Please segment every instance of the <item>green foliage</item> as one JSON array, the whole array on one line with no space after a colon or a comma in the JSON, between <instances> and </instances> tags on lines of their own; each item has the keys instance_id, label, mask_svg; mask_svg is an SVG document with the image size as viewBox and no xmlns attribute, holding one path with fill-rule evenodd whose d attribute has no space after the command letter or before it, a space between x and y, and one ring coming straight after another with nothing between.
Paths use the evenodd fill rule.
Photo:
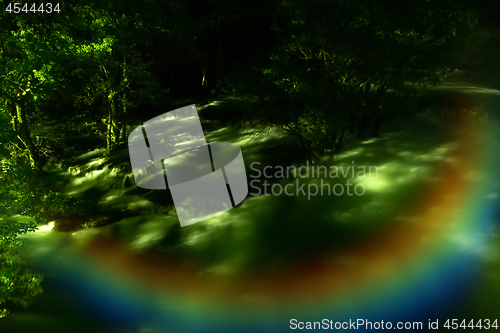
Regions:
<instances>
[{"instance_id":1,"label":"green foliage","mask_svg":"<svg viewBox=\"0 0 500 333\"><path fill-rule=\"evenodd\" d=\"M18 235L37 230L35 222L26 223L22 223L5 219L0 216L0 304L8 301L12 301L16 304L26 307L31 303L34 297L42 292L40 284L43 280L42 276L31 272L22 266L22 262L19 255L25 240L18 238ZM8 309L0 309L0 319L8 314Z\"/></svg>"},{"instance_id":2,"label":"green foliage","mask_svg":"<svg viewBox=\"0 0 500 333\"><path fill-rule=\"evenodd\" d=\"M159 9L151 2L142 2L141 5L131 1L122 2L118 5L112 5L105 3L89 3L81 0L76 6L78 15L67 21L69 28L66 33L73 42L70 48L70 53L79 62L70 75L78 77L80 81L79 91L75 93L75 100L79 101L81 110L87 114L86 121L103 123L104 127L96 132L105 140L108 154L120 143L120 133L126 124L130 109L145 101L151 102L160 99L161 94L168 92L160 88L160 82L151 73L152 61L143 54L150 48L154 41L153 25L162 19L157 15L152 15ZM83 111L90 108L95 112Z\"/></svg>"},{"instance_id":3,"label":"green foliage","mask_svg":"<svg viewBox=\"0 0 500 333\"><path fill-rule=\"evenodd\" d=\"M0 158L10 157L12 151L15 151L15 147L12 146L12 142L15 142L16 137L15 133L10 124L10 120L8 116L5 112L2 112L2 108L0 103Z\"/></svg>"},{"instance_id":4,"label":"green foliage","mask_svg":"<svg viewBox=\"0 0 500 333\"><path fill-rule=\"evenodd\" d=\"M69 216L70 215L86 215L92 208L89 199L79 199L67 196L59 192L50 190L50 185L56 181L55 176L47 176L43 178L34 170L30 167L25 165L17 165L14 163L7 163L4 161L3 166L4 172L0 173L0 194L3 199L0 204L0 216L7 217L17 214L33 217L38 222L47 222L55 215Z\"/></svg>"},{"instance_id":5,"label":"green foliage","mask_svg":"<svg viewBox=\"0 0 500 333\"><path fill-rule=\"evenodd\" d=\"M0 12L0 112L14 131L15 136L9 139L10 156L26 157L32 166L46 162L55 151L50 146L60 145L54 133L36 130L45 121L55 120L64 121L61 116L69 114L91 122L104 120L104 130L98 129L110 149L119 143L120 132L126 124L127 110L144 101L154 101L168 90L160 89L159 82L149 71L153 61L145 55L159 36L163 38L172 32L168 29L156 29L161 24L167 27L169 22L158 13L159 8L168 5L145 0L139 4L134 1L126 1L113 5L80 0L65 3L62 13L48 16L41 13L25 15L12 15L4 11ZM69 127L75 129L75 124L68 123Z\"/></svg>"},{"instance_id":6,"label":"green foliage","mask_svg":"<svg viewBox=\"0 0 500 333\"><path fill-rule=\"evenodd\" d=\"M416 110L411 103L396 105L406 100L412 100L428 87L438 83L442 75L456 68L476 50L482 33L477 27L477 13L464 2L444 1L438 3L415 0L402 2L390 0L383 1L365 0L355 2L339 0L317 0L306 2L298 0L281 1L277 9L274 29L282 39L281 43L272 52L267 63L255 68L259 72L252 83L256 88L250 89L260 100L259 110L253 114L255 120L275 126L296 135L312 150L321 152L332 147L339 151L345 132L357 135L367 133L377 135L378 127L383 121L399 116L411 115Z\"/></svg>"},{"instance_id":7,"label":"green foliage","mask_svg":"<svg viewBox=\"0 0 500 333\"><path fill-rule=\"evenodd\" d=\"M9 148L12 156L26 157L32 166L45 162L45 158L40 152L40 146L44 140L32 132L32 128L43 120L45 116L42 106L47 104L54 103L55 97L64 92L68 92L64 83L63 76L74 61L70 56L67 51L71 42L59 29L55 29L57 20L64 16L54 15L48 16L41 13L26 15L11 15L7 12L0 11L0 113L2 113L2 128L5 123L3 118L7 118L12 130L15 135L11 138Z\"/></svg>"}]
</instances>

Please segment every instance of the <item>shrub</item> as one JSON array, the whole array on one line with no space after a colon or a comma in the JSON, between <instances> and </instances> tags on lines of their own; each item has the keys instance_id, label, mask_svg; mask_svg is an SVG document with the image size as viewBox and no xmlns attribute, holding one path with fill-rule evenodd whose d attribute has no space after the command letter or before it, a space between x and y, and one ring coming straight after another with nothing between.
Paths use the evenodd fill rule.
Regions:
<instances>
[{"instance_id":1,"label":"shrub","mask_svg":"<svg viewBox=\"0 0 500 333\"><path fill-rule=\"evenodd\" d=\"M18 238L18 234L23 234L37 230L35 222L25 223L10 221L0 217L0 304L7 301L11 301L16 304L26 307L30 304L35 296L43 291L40 285L44 278L40 275L31 273L28 269L23 267L23 263L19 255L25 240ZM0 319L8 314L8 309L0 309Z\"/></svg>"}]
</instances>

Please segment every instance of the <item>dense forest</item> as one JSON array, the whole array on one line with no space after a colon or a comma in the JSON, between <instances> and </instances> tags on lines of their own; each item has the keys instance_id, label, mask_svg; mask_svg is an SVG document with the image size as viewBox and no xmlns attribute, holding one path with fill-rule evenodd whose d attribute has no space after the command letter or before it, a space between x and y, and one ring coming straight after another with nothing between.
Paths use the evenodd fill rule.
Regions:
<instances>
[{"instance_id":1,"label":"dense forest","mask_svg":"<svg viewBox=\"0 0 500 333\"><path fill-rule=\"evenodd\" d=\"M392 131L407 131L425 119L433 119L433 130L448 140L442 129L450 127L458 141L467 139L466 131L453 131L486 115L486 110L468 105L463 95L443 95L432 89L460 71L488 71L487 66L498 61L500 54L500 3L494 0L362 0L356 1L334 0L203 0L126 0L117 2L72 0L63 3L3 2L0 21L0 316L8 318L9 308L26 307L43 294L45 274L23 262L23 249L40 227L52 222L54 233L67 234L84 230L108 230L113 238L122 220L136 216L176 214L169 191L141 189L135 185L126 140L133 129L151 118L183 106L196 104L208 141L254 142L242 150L249 176L249 162L260 161L263 165L287 166L308 160L332 166L347 152L362 148L371 140L390 140ZM324 228L325 218L311 219L324 205L271 201L251 207L265 211L271 204L284 210L296 205L304 213L274 214L274 219L303 219L313 231L305 231L292 222L282 238L274 238L285 226L257 224L250 226L255 247L231 227L209 231L210 224L181 228L174 222L149 250L198 267L209 268L229 258L226 253L246 246L245 263L236 265L243 276L264 265L269 271L318 254L343 247L376 234L373 224L350 229L346 223ZM120 190L131 198L129 203L113 206L104 200L110 189ZM68 188L78 176L107 174L93 185ZM205 247L193 250L188 243L197 233L212 236ZM386 199L398 207L414 199L416 194L392 195ZM236 235L241 241L221 250L216 243ZM408 132L402 142L424 144L425 136L415 138ZM139 201L156 208L152 211L142 211ZM265 141L276 137L289 147ZM384 155L389 151L376 148L374 154ZM378 216L375 207L366 216ZM498 80L490 85L498 90ZM271 261L269 253L279 253Z\"/></svg>"}]
</instances>

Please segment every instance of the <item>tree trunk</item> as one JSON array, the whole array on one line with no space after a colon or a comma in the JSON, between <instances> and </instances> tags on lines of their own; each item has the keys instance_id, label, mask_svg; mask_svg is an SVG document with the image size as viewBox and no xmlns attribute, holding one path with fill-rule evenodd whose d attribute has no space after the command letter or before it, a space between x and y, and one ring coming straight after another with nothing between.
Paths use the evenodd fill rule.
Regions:
<instances>
[{"instance_id":1,"label":"tree trunk","mask_svg":"<svg viewBox=\"0 0 500 333\"><path fill-rule=\"evenodd\" d=\"M13 115L12 122L13 126L18 138L21 142L27 151L31 167L37 169L41 167L43 160L36 146L35 145L31 136L31 132L28 125L25 113L21 104L22 103L15 101L15 107L16 109Z\"/></svg>"},{"instance_id":2,"label":"tree trunk","mask_svg":"<svg viewBox=\"0 0 500 333\"><path fill-rule=\"evenodd\" d=\"M378 135L379 128L382 122L383 122L382 109L381 110L382 106L383 95L385 94L386 90L386 85L382 83L377 89L374 97L373 110L372 114L369 119L373 126L370 135L374 137Z\"/></svg>"},{"instance_id":3,"label":"tree trunk","mask_svg":"<svg viewBox=\"0 0 500 333\"><path fill-rule=\"evenodd\" d=\"M115 118L117 119L117 131L116 129L117 136L117 140L116 145L120 145L121 143L126 141L126 127L125 119L127 112L128 106L127 93L126 91L129 85L129 80L126 59L124 55L123 64L123 77L122 81L123 91L121 92L122 112L119 116L115 114ZM125 133L121 133L124 131Z\"/></svg>"},{"instance_id":4,"label":"tree trunk","mask_svg":"<svg viewBox=\"0 0 500 333\"><path fill-rule=\"evenodd\" d=\"M217 74L216 89L216 93L217 95L221 93L222 86L223 86L222 80L223 72L223 57L222 40L222 36L220 26L220 24L217 24Z\"/></svg>"},{"instance_id":5,"label":"tree trunk","mask_svg":"<svg viewBox=\"0 0 500 333\"><path fill-rule=\"evenodd\" d=\"M200 64L201 84L201 94L202 98L208 98L209 92L208 92L207 71L207 61L206 56L202 55L203 54L198 54L199 64Z\"/></svg>"},{"instance_id":6,"label":"tree trunk","mask_svg":"<svg viewBox=\"0 0 500 333\"><path fill-rule=\"evenodd\" d=\"M202 79L201 83L202 89L205 92L207 89L206 72L206 69L204 68L201 69Z\"/></svg>"},{"instance_id":7,"label":"tree trunk","mask_svg":"<svg viewBox=\"0 0 500 333\"><path fill-rule=\"evenodd\" d=\"M350 106L348 109L348 125L349 129L352 134L356 134L357 125L356 116L356 106L353 106L351 110Z\"/></svg>"},{"instance_id":8,"label":"tree trunk","mask_svg":"<svg viewBox=\"0 0 500 333\"><path fill-rule=\"evenodd\" d=\"M335 140L334 143L335 153L340 153L342 146L343 141L346 130L345 128L342 128L340 131L338 139L336 136L334 139Z\"/></svg>"},{"instance_id":9,"label":"tree trunk","mask_svg":"<svg viewBox=\"0 0 500 333\"><path fill-rule=\"evenodd\" d=\"M382 118L379 116L377 116L374 121L374 124L372 128L371 135L371 136L376 137L378 136L378 132L381 124L382 122Z\"/></svg>"},{"instance_id":10,"label":"tree trunk","mask_svg":"<svg viewBox=\"0 0 500 333\"><path fill-rule=\"evenodd\" d=\"M122 98L122 113L120 117L120 121L118 123L118 132L119 134L117 144L120 145L125 142L127 141L126 134L126 122L125 122L128 106L126 95L127 94L123 93Z\"/></svg>"},{"instance_id":11,"label":"tree trunk","mask_svg":"<svg viewBox=\"0 0 500 333\"><path fill-rule=\"evenodd\" d=\"M116 107L114 99L115 93L113 90L112 92L108 94L108 116L106 122L107 129L106 130L106 155L109 155L114 149L117 143L118 139L119 132L118 131L118 127L116 121Z\"/></svg>"}]
</instances>

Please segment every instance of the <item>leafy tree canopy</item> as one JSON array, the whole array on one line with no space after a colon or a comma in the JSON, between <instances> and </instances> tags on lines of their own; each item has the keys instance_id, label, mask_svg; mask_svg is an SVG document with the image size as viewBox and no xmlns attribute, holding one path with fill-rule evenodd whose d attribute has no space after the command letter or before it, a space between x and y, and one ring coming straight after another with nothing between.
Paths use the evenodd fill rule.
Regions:
<instances>
[{"instance_id":1,"label":"leafy tree canopy","mask_svg":"<svg viewBox=\"0 0 500 333\"><path fill-rule=\"evenodd\" d=\"M277 10L274 29L281 38L281 42L272 53L268 64L260 68L259 86L264 88L254 90L267 107L264 112L254 114L256 118L295 134L311 149L321 151L328 147L340 151L343 137L347 132L358 134L371 130L372 135L377 135L378 126L385 120L403 113L394 106L408 97L418 95L421 89L437 83L443 74L453 70L477 48L482 32L477 26L477 13L463 2L449 1L438 2L412 0L403 2L387 0L364 0L355 2L340 0L317 0L306 2L295 0L281 1Z\"/></svg>"}]
</instances>

